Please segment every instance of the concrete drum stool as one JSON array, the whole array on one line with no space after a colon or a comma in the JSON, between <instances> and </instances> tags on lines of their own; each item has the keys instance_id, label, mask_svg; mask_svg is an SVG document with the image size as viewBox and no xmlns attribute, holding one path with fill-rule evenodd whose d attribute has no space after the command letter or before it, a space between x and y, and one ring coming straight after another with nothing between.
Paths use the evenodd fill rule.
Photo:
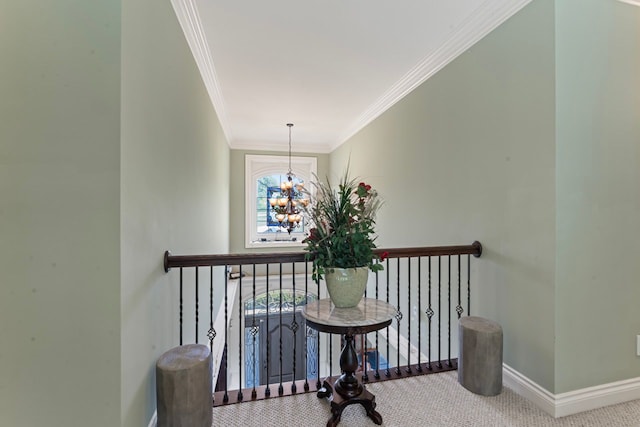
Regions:
<instances>
[{"instance_id":1,"label":"concrete drum stool","mask_svg":"<svg viewBox=\"0 0 640 427\"><path fill-rule=\"evenodd\" d=\"M157 413L157 427L211 427L212 423L212 356L208 347L201 344L189 344L171 349L164 353L159 359L156 365Z\"/></svg>"},{"instance_id":2,"label":"concrete drum stool","mask_svg":"<svg viewBox=\"0 0 640 427\"><path fill-rule=\"evenodd\" d=\"M468 390L479 395L492 396L500 394L502 390L502 365L503 343L503 332L501 326L496 322L479 317L470 316L459 319L459 348L460 356L458 362L458 382Z\"/></svg>"}]
</instances>

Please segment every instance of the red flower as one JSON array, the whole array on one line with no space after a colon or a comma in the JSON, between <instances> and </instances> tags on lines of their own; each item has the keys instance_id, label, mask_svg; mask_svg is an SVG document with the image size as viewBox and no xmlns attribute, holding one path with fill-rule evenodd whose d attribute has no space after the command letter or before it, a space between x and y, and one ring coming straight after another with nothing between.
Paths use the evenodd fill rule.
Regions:
<instances>
[{"instance_id":1,"label":"red flower","mask_svg":"<svg viewBox=\"0 0 640 427\"><path fill-rule=\"evenodd\" d=\"M309 236L303 240L303 243L305 243L309 241L314 241L318 239L317 229L315 228L311 228L309 231Z\"/></svg>"},{"instance_id":2,"label":"red flower","mask_svg":"<svg viewBox=\"0 0 640 427\"><path fill-rule=\"evenodd\" d=\"M365 182L360 182L358 185L356 192L357 194L361 199L367 197L372 187L370 185L363 183Z\"/></svg>"},{"instance_id":3,"label":"red flower","mask_svg":"<svg viewBox=\"0 0 640 427\"><path fill-rule=\"evenodd\" d=\"M389 255L390 254L387 251L383 252L380 256L380 261L384 261Z\"/></svg>"}]
</instances>

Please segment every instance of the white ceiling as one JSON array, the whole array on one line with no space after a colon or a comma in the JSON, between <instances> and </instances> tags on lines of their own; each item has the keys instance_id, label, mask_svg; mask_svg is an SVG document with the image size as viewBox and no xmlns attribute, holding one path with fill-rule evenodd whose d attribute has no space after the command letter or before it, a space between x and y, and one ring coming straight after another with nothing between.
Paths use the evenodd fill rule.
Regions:
<instances>
[{"instance_id":1,"label":"white ceiling","mask_svg":"<svg viewBox=\"0 0 640 427\"><path fill-rule=\"evenodd\" d=\"M465 50L532 0L226 0L171 0L231 147L239 149L288 150L288 130L285 123L294 123L292 134L293 152L330 152Z\"/></svg>"}]
</instances>

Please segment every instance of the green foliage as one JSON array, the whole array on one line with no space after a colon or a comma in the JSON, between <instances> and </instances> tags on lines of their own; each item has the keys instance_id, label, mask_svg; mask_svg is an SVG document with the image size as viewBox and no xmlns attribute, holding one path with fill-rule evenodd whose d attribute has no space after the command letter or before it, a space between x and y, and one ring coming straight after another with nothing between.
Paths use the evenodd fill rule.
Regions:
<instances>
[{"instance_id":1,"label":"green foliage","mask_svg":"<svg viewBox=\"0 0 640 427\"><path fill-rule=\"evenodd\" d=\"M326 269L331 267L350 268L366 266L374 272L384 269L379 258L373 251L376 247L375 242L375 216L382 203L376 191L363 182L358 183L353 179L348 179L348 169L336 188L332 187L328 179L324 182L317 180L312 183L317 193L311 199L311 204L305 208L305 213L313 225L308 236L303 242L306 243L307 259L313 262L312 278L317 282L321 280Z\"/></svg>"}]
</instances>

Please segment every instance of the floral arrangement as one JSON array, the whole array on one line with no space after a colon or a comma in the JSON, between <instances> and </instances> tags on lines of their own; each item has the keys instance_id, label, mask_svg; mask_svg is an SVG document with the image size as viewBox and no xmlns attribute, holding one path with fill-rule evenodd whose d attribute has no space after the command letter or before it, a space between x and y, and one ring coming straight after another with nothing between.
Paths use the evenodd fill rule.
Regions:
<instances>
[{"instance_id":1,"label":"floral arrangement","mask_svg":"<svg viewBox=\"0 0 640 427\"><path fill-rule=\"evenodd\" d=\"M373 253L376 247L374 227L376 214L382 204L377 192L369 185L363 182L357 183L355 179L348 179L348 169L336 188L332 187L328 179L324 182L317 179L312 184L316 191L315 196L311 197L311 203L304 208L306 216L312 223L308 237L302 241L306 243L307 259L313 262L312 278L318 284L328 268L345 268L366 267L375 272L384 269L380 262L385 258Z\"/></svg>"}]
</instances>

